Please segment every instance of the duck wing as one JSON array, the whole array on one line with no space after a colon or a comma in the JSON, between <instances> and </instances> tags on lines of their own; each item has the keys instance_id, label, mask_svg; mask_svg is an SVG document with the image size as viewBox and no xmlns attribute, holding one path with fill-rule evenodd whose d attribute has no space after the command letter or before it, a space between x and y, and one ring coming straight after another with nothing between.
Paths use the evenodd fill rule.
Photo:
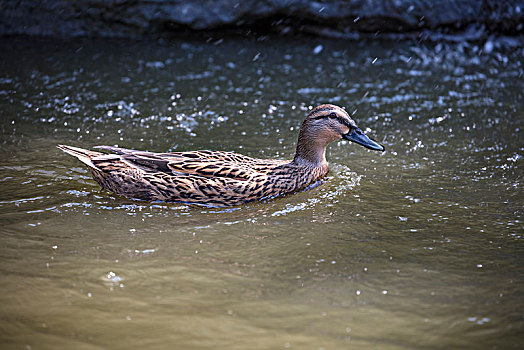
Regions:
<instances>
[{"instance_id":1,"label":"duck wing","mask_svg":"<svg viewBox=\"0 0 524 350\"><path fill-rule=\"evenodd\" d=\"M170 159L173 158L178 158L200 160L214 160L245 164L262 165L278 163L284 164L289 161L284 161L272 159L264 159L254 158L233 152L205 150L162 153L158 153L139 151L130 149L111 146L95 146L94 148L106 150L119 154L140 154L144 155L149 154L153 154Z\"/></svg>"},{"instance_id":2,"label":"duck wing","mask_svg":"<svg viewBox=\"0 0 524 350\"><path fill-rule=\"evenodd\" d=\"M228 178L238 180L248 180L265 175L278 165L286 161L256 159L231 152L213 151L208 150L166 153L159 153L147 152L109 146L98 146L95 148L107 150L117 153L120 159L130 166L138 168L148 173L164 173L177 176L183 175L198 176L209 178Z\"/></svg>"},{"instance_id":3,"label":"duck wing","mask_svg":"<svg viewBox=\"0 0 524 350\"><path fill-rule=\"evenodd\" d=\"M167 165L175 174L195 175L213 178L219 177L230 178L238 180L248 180L264 173L264 172L242 164L225 160L203 159L205 160L200 159L194 160L185 158L187 159L173 160L169 161Z\"/></svg>"}]
</instances>

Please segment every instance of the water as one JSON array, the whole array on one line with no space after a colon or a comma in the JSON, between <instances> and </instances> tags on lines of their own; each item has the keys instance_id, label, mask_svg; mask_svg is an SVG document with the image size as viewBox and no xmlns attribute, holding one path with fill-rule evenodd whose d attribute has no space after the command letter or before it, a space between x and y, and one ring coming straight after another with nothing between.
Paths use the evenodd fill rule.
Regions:
<instances>
[{"instance_id":1,"label":"water","mask_svg":"<svg viewBox=\"0 0 524 350\"><path fill-rule=\"evenodd\" d=\"M190 38L159 42L73 40L64 42L7 37L0 42L0 224L0 343L3 348L94 348L239 349L297 348L302 349L379 348L383 349L520 348L523 340L523 177L524 51L519 47L485 53L482 45L354 42L305 38L297 39ZM155 151L210 149L233 151L255 157L287 159L293 156L299 126L310 106L328 102L345 106L359 124L388 148L383 154L343 142L332 144L327 152L331 171L325 184L309 191L264 202L223 209L128 200L100 190L80 162L54 148L59 143L85 147L104 144Z\"/></svg>"}]
</instances>

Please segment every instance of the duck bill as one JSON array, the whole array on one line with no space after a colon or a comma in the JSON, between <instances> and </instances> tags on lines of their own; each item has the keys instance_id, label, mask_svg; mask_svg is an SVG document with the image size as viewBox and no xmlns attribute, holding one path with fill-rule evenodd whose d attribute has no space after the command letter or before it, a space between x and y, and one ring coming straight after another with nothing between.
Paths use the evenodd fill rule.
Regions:
<instances>
[{"instance_id":1,"label":"duck bill","mask_svg":"<svg viewBox=\"0 0 524 350\"><path fill-rule=\"evenodd\" d=\"M379 151L384 151L385 147L377 142L368 137L363 131L358 128L353 128L349 133L343 134L343 138L350 141L354 142L369 149Z\"/></svg>"}]
</instances>

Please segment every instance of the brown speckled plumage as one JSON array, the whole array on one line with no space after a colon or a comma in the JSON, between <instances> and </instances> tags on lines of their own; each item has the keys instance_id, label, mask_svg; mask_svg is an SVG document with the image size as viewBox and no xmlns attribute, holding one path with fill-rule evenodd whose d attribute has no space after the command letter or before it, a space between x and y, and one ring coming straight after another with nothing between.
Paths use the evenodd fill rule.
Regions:
<instances>
[{"instance_id":1,"label":"brown speckled plumage","mask_svg":"<svg viewBox=\"0 0 524 350\"><path fill-rule=\"evenodd\" d=\"M105 189L130 198L199 204L211 206L228 206L237 205L251 201L299 191L316 182L327 174L328 168L325 156L325 149L330 142L343 137L353 130L358 129L355 123L342 108L331 105L321 105L311 111L301 126L296 154L293 160L257 159L230 152L208 150L166 153L153 153L108 146L100 146L96 147L116 154L107 154L64 145L57 146L62 150L76 157L87 165L94 179Z\"/></svg>"}]
</instances>

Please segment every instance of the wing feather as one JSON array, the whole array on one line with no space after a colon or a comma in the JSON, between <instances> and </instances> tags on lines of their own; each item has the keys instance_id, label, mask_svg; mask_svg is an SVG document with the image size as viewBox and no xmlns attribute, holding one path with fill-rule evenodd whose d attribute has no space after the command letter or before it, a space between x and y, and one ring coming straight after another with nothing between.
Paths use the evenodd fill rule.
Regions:
<instances>
[{"instance_id":1,"label":"wing feather","mask_svg":"<svg viewBox=\"0 0 524 350\"><path fill-rule=\"evenodd\" d=\"M258 176L265 175L272 170L279 164L288 163L284 161L257 159L231 152L202 150L198 151L175 152L169 153L155 153L110 146L97 146L96 148L113 152L119 155L120 159L127 164L140 169L148 173L164 173L177 176L184 175L202 176L208 178L226 178L238 180L248 180Z\"/></svg>"}]
</instances>

